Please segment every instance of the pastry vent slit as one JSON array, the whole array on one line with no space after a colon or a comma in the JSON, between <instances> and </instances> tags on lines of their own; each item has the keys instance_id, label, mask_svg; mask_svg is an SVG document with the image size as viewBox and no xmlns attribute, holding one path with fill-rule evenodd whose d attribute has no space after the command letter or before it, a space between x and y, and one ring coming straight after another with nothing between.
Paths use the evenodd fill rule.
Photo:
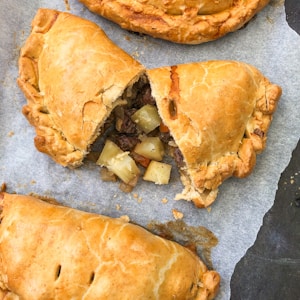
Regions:
<instances>
[{"instance_id":1,"label":"pastry vent slit","mask_svg":"<svg viewBox=\"0 0 300 300\"><path fill-rule=\"evenodd\" d=\"M175 119L177 116L177 106L175 101L171 99L169 102L169 111L171 118Z\"/></svg>"},{"instance_id":2,"label":"pastry vent slit","mask_svg":"<svg viewBox=\"0 0 300 300\"><path fill-rule=\"evenodd\" d=\"M60 265L58 265L56 270L55 279L56 280L58 280L61 274L61 270L62 266Z\"/></svg>"},{"instance_id":3,"label":"pastry vent slit","mask_svg":"<svg viewBox=\"0 0 300 300\"><path fill-rule=\"evenodd\" d=\"M95 277L95 272L92 272L90 276L89 282L90 286L94 281Z\"/></svg>"}]
</instances>

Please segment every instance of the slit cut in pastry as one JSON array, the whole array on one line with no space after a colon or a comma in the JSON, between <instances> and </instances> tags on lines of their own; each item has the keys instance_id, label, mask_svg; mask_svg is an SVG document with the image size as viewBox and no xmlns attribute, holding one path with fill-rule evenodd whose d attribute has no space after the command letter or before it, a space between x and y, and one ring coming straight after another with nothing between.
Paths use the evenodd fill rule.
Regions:
<instances>
[{"instance_id":1,"label":"slit cut in pastry","mask_svg":"<svg viewBox=\"0 0 300 300\"><path fill-rule=\"evenodd\" d=\"M39 10L33 22L33 30L21 51L18 83L29 103L23 108L23 113L36 130L35 144L38 150L46 153L63 166L76 167L80 165L100 132L110 139L108 155L100 156L99 163L118 175L127 185L134 186L140 175L140 169L135 164L148 164L150 160L160 162L167 151L173 156L179 168L184 189L176 198L195 202L196 207L207 207L216 199L219 185L230 176L246 177L254 167L257 153L263 151L266 145L267 133L281 93L281 88L268 80L256 68L245 63L233 61L213 61L193 63L147 70L111 42L95 24L69 14L48 10ZM162 172L155 172L159 166L163 172L171 171L164 165L156 162L151 172L146 172L144 179L155 178L155 183L163 183L168 180L158 178ZM144 157L144 152L136 150L145 140L150 141L158 150L155 157ZM135 116L141 108L150 112L145 128L141 130L142 119ZM122 164L127 170L127 174L119 173ZM108 134L107 127L116 127L112 132Z\"/></svg>"},{"instance_id":2,"label":"slit cut in pastry","mask_svg":"<svg viewBox=\"0 0 300 300\"><path fill-rule=\"evenodd\" d=\"M230 32L236 31L244 25L268 4L270 0L196 0L192 1L180 0L173 1L141 0L78 0L82 3L90 10L118 24L125 29L178 43L189 44L198 44L218 39Z\"/></svg>"},{"instance_id":3,"label":"slit cut in pastry","mask_svg":"<svg viewBox=\"0 0 300 300\"><path fill-rule=\"evenodd\" d=\"M1 299L45 300L56 299L118 299L122 300L131 299L166 299L198 300L213 299L218 291L220 280L218 272L208 269L196 254L175 242L164 239L149 232L141 227L127 222L122 219L115 219L70 208L48 203L34 197L4 193L0 193L1 222L0 227L0 293Z\"/></svg>"}]
</instances>

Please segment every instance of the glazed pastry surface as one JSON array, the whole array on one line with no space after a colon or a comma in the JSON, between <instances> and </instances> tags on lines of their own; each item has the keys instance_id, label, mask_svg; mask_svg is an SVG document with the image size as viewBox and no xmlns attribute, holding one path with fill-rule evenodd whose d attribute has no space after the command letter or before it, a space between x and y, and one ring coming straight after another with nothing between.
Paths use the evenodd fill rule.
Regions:
<instances>
[{"instance_id":1,"label":"glazed pastry surface","mask_svg":"<svg viewBox=\"0 0 300 300\"><path fill-rule=\"evenodd\" d=\"M75 167L79 166L89 150L89 146L93 143L100 133L103 124L127 87L135 82L144 71L143 67L130 56L114 44L97 25L89 21L70 14L46 9L39 9L32 22L32 31L21 50L19 62L19 73L18 84L29 102L23 107L23 113L36 130L35 145L38 150L47 154L63 166Z\"/></svg>"},{"instance_id":2,"label":"glazed pastry surface","mask_svg":"<svg viewBox=\"0 0 300 300\"><path fill-rule=\"evenodd\" d=\"M218 39L230 32L236 31L251 19L269 3L269 0L194 0L190 1L184 0L167 1L147 0L78 0L93 12L113 21L125 29L150 35L154 37L163 39L178 43L189 44L198 44Z\"/></svg>"},{"instance_id":3,"label":"glazed pastry surface","mask_svg":"<svg viewBox=\"0 0 300 300\"><path fill-rule=\"evenodd\" d=\"M185 165L181 168L182 180L186 189L176 198L191 200L199 207L205 207L211 204L216 198L219 185L227 178L233 176L242 178L250 174L256 164L256 154L262 152L266 147L267 133L281 93L281 88L277 85L273 84L254 67L245 63L234 61L209 61L205 62L185 64L148 70L147 73L151 84L152 94L156 101L161 116L164 123L169 129L184 158Z\"/></svg>"},{"instance_id":4,"label":"glazed pastry surface","mask_svg":"<svg viewBox=\"0 0 300 300\"><path fill-rule=\"evenodd\" d=\"M216 271L209 271L199 257L186 248L176 243L159 237L138 226L127 222L122 219L115 219L44 202L34 197L0 193L1 222L0 227L0 299L36 300L67 299L117 299L123 300L140 299L159 299L164 300L171 299L202 300L214 298L218 290L220 278Z\"/></svg>"}]
</instances>

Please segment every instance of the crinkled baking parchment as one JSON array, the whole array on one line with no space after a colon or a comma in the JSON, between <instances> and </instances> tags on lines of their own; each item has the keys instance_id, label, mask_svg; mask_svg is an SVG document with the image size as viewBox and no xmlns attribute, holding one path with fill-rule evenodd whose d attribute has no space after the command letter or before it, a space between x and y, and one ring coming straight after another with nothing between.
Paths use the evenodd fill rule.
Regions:
<instances>
[{"instance_id":1,"label":"crinkled baking parchment","mask_svg":"<svg viewBox=\"0 0 300 300\"><path fill-rule=\"evenodd\" d=\"M134 222L146 227L153 221L163 223L174 220L172 210L176 209L184 214L183 221L190 226L203 226L212 231L218 239L218 244L212 249L212 264L222 277L220 293L217 299L230 299L230 279L236 264L254 242L264 215L273 204L279 178L289 160L300 135L300 38L286 23L283 1L274 0L244 28L219 40L200 45L180 45L127 32L118 26L91 13L82 5L76 1L53 0L49 1L12 0L0 2L0 60L0 183L7 182L8 192L31 193L53 197L64 204L87 211L95 212L115 217L126 215ZM69 170L55 163L47 156L37 151L33 143L35 132L21 113L22 107L26 102L16 83L18 71L17 63L20 48L30 32L30 23L39 7L51 8L70 12L93 21L100 25L107 34L114 42L149 68L188 62L215 59L230 59L243 61L254 65L269 79L283 88L283 94L269 131L266 150L257 157L257 164L252 174L244 179L229 179L221 186L217 200L210 209L198 209L190 202L173 200L175 194L181 191L182 187L177 171L173 167L171 180L169 186L158 186L148 182L140 182L132 193L126 194L120 191L116 183L101 182L99 171L99 167L90 162L75 170Z\"/></svg>"}]
</instances>

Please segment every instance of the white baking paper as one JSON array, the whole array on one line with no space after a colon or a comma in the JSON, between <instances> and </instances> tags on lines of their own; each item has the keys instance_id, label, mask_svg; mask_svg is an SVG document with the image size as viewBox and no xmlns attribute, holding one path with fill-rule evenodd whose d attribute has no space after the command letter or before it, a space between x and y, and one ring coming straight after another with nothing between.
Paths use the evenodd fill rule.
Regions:
<instances>
[{"instance_id":1,"label":"white baking paper","mask_svg":"<svg viewBox=\"0 0 300 300\"><path fill-rule=\"evenodd\" d=\"M299 138L300 126L300 37L287 25L283 2L274 0L244 28L219 40L200 45L180 45L127 32L117 25L91 13L82 5L76 1L53 0L49 1L25 0L0 1L0 6L0 88L0 183L6 182L8 191L24 194L33 193L53 197L64 204L80 209L116 217L126 215L134 222L146 227L153 221L164 223L175 220L171 209L176 209L184 214L183 221L189 226L203 226L212 231L218 239L218 244L212 249L212 264L222 277L220 292L217 300L230 299L230 279L236 264L254 242L264 215L273 204L279 178L289 160ZM75 170L70 170L54 163L49 157L37 151L33 143L35 132L20 111L26 102L16 83L18 72L17 62L20 48L29 34L31 21L39 7L51 8L69 12L97 22L114 42L149 68L188 62L215 59L230 59L243 61L254 65L273 82L281 86L283 93L268 134L267 148L257 159L257 164L252 174L244 179L229 179L221 186L218 198L210 210L197 208L190 202L173 200L175 194L183 189L177 172L173 168L170 186L158 186L148 182L140 182L132 193L126 194L120 191L116 183L101 182L99 171L99 167L89 162ZM168 199L167 203L162 203L162 199Z\"/></svg>"}]
</instances>

